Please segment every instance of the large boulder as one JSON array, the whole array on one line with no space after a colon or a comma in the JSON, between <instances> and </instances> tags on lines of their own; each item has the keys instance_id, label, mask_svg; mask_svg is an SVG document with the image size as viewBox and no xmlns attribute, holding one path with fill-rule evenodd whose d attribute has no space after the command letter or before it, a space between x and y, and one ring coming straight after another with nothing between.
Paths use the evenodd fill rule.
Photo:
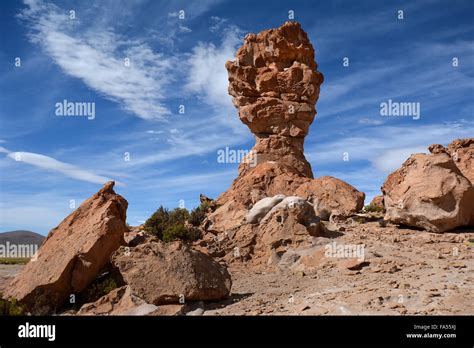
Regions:
<instances>
[{"instance_id":1,"label":"large boulder","mask_svg":"<svg viewBox=\"0 0 474 348\"><path fill-rule=\"evenodd\" d=\"M151 240L133 247L123 247L116 251L112 257L113 264L117 267L123 278L130 288L133 295L137 296L150 304L157 305L169 303L177 303L184 301L219 300L228 296L232 286L231 278L226 268L207 255L191 248L181 241L166 243L156 240Z\"/></svg>"},{"instance_id":2,"label":"large boulder","mask_svg":"<svg viewBox=\"0 0 474 348\"><path fill-rule=\"evenodd\" d=\"M319 178L312 180L306 182L296 189L295 194L311 201L314 207L316 215L325 220L329 219L331 214L349 216L361 210L364 206L365 194L359 191L349 184L339 179L329 176L324 176Z\"/></svg>"},{"instance_id":3,"label":"large boulder","mask_svg":"<svg viewBox=\"0 0 474 348\"><path fill-rule=\"evenodd\" d=\"M462 173L448 153L432 149L433 154L415 154L405 161L400 169L389 175L382 187L382 191L384 195L384 203L386 210L385 220L396 223L424 229L433 232L443 232L474 223L474 188L471 183Z\"/></svg>"},{"instance_id":4,"label":"large boulder","mask_svg":"<svg viewBox=\"0 0 474 348\"><path fill-rule=\"evenodd\" d=\"M124 234L127 230L126 219L127 201L113 190L114 182L107 182L102 189L84 202L55 228L49 234L37 253L37 257L27 264L4 292L5 297L15 298L25 304L34 312L45 313L61 306L70 295L82 292L96 277L99 271L108 264L111 254L124 243Z\"/></svg>"}]
</instances>

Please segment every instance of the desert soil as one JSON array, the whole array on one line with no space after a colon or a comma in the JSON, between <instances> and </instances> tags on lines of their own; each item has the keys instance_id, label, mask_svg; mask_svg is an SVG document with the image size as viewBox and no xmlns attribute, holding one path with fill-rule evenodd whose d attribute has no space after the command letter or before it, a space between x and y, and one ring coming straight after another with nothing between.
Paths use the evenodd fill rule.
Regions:
<instances>
[{"instance_id":1,"label":"desert soil","mask_svg":"<svg viewBox=\"0 0 474 348\"><path fill-rule=\"evenodd\" d=\"M365 256L366 266L355 272L338 266L336 262L327 262L309 274L298 272L249 272L245 266L232 266L229 270L233 277L233 297L228 305L204 311L204 315L368 315L374 314L383 315L418 314L447 315L453 314L470 315L474 314L474 302L472 298L474 291L474 268L473 247L474 229L452 233L436 234L410 229L404 229L394 226L380 227L377 222L362 223L344 224L344 235L332 240L339 244L365 244Z\"/></svg>"},{"instance_id":2,"label":"desert soil","mask_svg":"<svg viewBox=\"0 0 474 348\"><path fill-rule=\"evenodd\" d=\"M229 269L233 279L232 295L228 300L200 304L204 312L198 311L204 315L369 315L373 314L388 315L418 314L447 315L453 314L470 315L474 314L474 302L471 297L474 292L474 264L473 249L474 229L466 230L450 233L436 234L412 229L405 229L394 226L380 227L377 222L356 223L352 221L331 227L344 230L342 235L330 240L340 244L365 244L365 266L358 270L353 271L340 266L340 259L333 262L322 262L321 266L310 272L292 271L258 271L238 263L232 264ZM0 265L0 291L4 288L10 279L21 270L22 265Z\"/></svg>"}]
</instances>

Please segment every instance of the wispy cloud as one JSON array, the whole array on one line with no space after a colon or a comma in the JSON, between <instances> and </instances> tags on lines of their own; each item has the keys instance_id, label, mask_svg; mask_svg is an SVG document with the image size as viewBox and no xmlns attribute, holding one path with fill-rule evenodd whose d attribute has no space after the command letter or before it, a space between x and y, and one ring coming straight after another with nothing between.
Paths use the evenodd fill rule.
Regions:
<instances>
[{"instance_id":1,"label":"wispy cloud","mask_svg":"<svg viewBox=\"0 0 474 348\"><path fill-rule=\"evenodd\" d=\"M236 27L230 27L225 30L223 39L220 46L210 43L199 42L193 50L187 62L190 68L187 82L184 90L194 93L200 94L207 104L217 107L232 107L231 98L227 92L228 82L228 75L225 66L225 62L232 59L236 51L237 45L241 43L241 30Z\"/></svg>"},{"instance_id":2,"label":"wispy cloud","mask_svg":"<svg viewBox=\"0 0 474 348\"><path fill-rule=\"evenodd\" d=\"M0 153L6 153L8 158L14 160L18 163L25 163L36 167L42 169L62 174L64 176L78 180L99 184L103 184L111 179L97 174L91 171L86 170L69 163L62 162L51 157L40 154L28 152L11 152L0 146ZM120 182L116 181L117 185L124 185Z\"/></svg>"},{"instance_id":3,"label":"wispy cloud","mask_svg":"<svg viewBox=\"0 0 474 348\"><path fill-rule=\"evenodd\" d=\"M384 126L364 128L361 135L354 134L348 137L341 137L337 141L323 142L308 147L307 156L316 167L343 163L343 155L346 151L349 155L349 161L367 161L379 170L385 173L389 173L397 168L413 153L426 152L428 146L434 143L440 143L445 145L457 138L470 137L474 132L474 121L460 121L447 124L421 125L417 127L409 126Z\"/></svg>"},{"instance_id":4,"label":"wispy cloud","mask_svg":"<svg viewBox=\"0 0 474 348\"><path fill-rule=\"evenodd\" d=\"M137 116L145 119L162 118L171 113L162 102L165 97L164 89L173 77L170 71L173 65L173 58L160 53L155 53L146 43L126 40L119 35L106 28L100 27L90 31L83 30L79 19L70 19L68 11L64 10L53 4L40 2L36 0L25 0L26 7L18 17L25 21L30 28L30 39L41 47L62 69L68 75L80 79L89 87L108 99L118 102L127 111Z\"/></svg>"}]
</instances>

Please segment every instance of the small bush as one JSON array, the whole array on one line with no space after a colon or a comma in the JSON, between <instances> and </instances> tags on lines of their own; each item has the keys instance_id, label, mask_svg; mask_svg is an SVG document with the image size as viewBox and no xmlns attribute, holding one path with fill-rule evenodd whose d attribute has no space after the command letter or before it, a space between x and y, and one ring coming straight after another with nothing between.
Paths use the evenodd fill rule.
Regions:
<instances>
[{"instance_id":1,"label":"small bush","mask_svg":"<svg viewBox=\"0 0 474 348\"><path fill-rule=\"evenodd\" d=\"M202 203L197 207L192 210L190 216L189 221L192 225L197 227L201 225L202 221L205 219L206 215L209 210L209 205L206 203Z\"/></svg>"},{"instance_id":2,"label":"small bush","mask_svg":"<svg viewBox=\"0 0 474 348\"><path fill-rule=\"evenodd\" d=\"M0 258L0 264L19 264L23 265L27 264L30 260L29 258Z\"/></svg>"},{"instance_id":3,"label":"small bush","mask_svg":"<svg viewBox=\"0 0 474 348\"><path fill-rule=\"evenodd\" d=\"M186 228L186 222L188 221L193 225L199 225L204 216L201 212L201 210L197 211L194 209L192 214L190 215L187 209L181 208L175 208L174 210L170 211L165 208L160 206L156 212L146 221L144 227L147 232L153 234L163 241L168 242L178 239L191 241L199 238L199 232L194 228Z\"/></svg>"},{"instance_id":4,"label":"small bush","mask_svg":"<svg viewBox=\"0 0 474 348\"><path fill-rule=\"evenodd\" d=\"M171 226L164 231L162 240L166 242L170 242L177 239L181 239L183 240L187 239L188 230L187 229L184 225L179 224Z\"/></svg>"},{"instance_id":5,"label":"small bush","mask_svg":"<svg viewBox=\"0 0 474 348\"><path fill-rule=\"evenodd\" d=\"M188 220L190 215L189 214L188 210L184 208L176 208L170 212L169 215L168 227L172 227L172 226L181 224L184 225L187 220Z\"/></svg>"},{"instance_id":6,"label":"small bush","mask_svg":"<svg viewBox=\"0 0 474 348\"><path fill-rule=\"evenodd\" d=\"M160 239L162 239L163 231L169 226L170 214L168 210L161 205L144 224L145 231L156 236Z\"/></svg>"},{"instance_id":7,"label":"small bush","mask_svg":"<svg viewBox=\"0 0 474 348\"><path fill-rule=\"evenodd\" d=\"M16 300L15 299L11 300L3 299L3 295L4 294L0 293L0 316L10 316L21 315L25 315L26 313L25 307L22 305Z\"/></svg>"},{"instance_id":8,"label":"small bush","mask_svg":"<svg viewBox=\"0 0 474 348\"><path fill-rule=\"evenodd\" d=\"M118 281L111 275L108 275L102 279L94 281L84 292L81 296L81 302L86 303L90 302L94 302L111 291L119 287Z\"/></svg>"},{"instance_id":9,"label":"small bush","mask_svg":"<svg viewBox=\"0 0 474 348\"><path fill-rule=\"evenodd\" d=\"M376 205L367 205L364 207L364 211L367 212L374 212L372 213L383 212L384 210L385 209L381 207Z\"/></svg>"}]
</instances>

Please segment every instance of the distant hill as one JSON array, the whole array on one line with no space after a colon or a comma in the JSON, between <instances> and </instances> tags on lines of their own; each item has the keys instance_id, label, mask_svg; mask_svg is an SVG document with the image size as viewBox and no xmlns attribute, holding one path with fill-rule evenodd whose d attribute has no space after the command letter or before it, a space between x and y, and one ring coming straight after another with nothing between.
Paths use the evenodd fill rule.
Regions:
<instances>
[{"instance_id":1,"label":"distant hill","mask_svg":"<svg viewBox=\"0 0 474 348\"><path fill-rule=\"evenodd\" d=\"M17 231L12 231L0 233L0 244L4 244L8 241L11 244L35 244L39 247L45 239L45 236L39 234L31 231L21 230L15 230Z\"/></svg>"}]
</instances>

